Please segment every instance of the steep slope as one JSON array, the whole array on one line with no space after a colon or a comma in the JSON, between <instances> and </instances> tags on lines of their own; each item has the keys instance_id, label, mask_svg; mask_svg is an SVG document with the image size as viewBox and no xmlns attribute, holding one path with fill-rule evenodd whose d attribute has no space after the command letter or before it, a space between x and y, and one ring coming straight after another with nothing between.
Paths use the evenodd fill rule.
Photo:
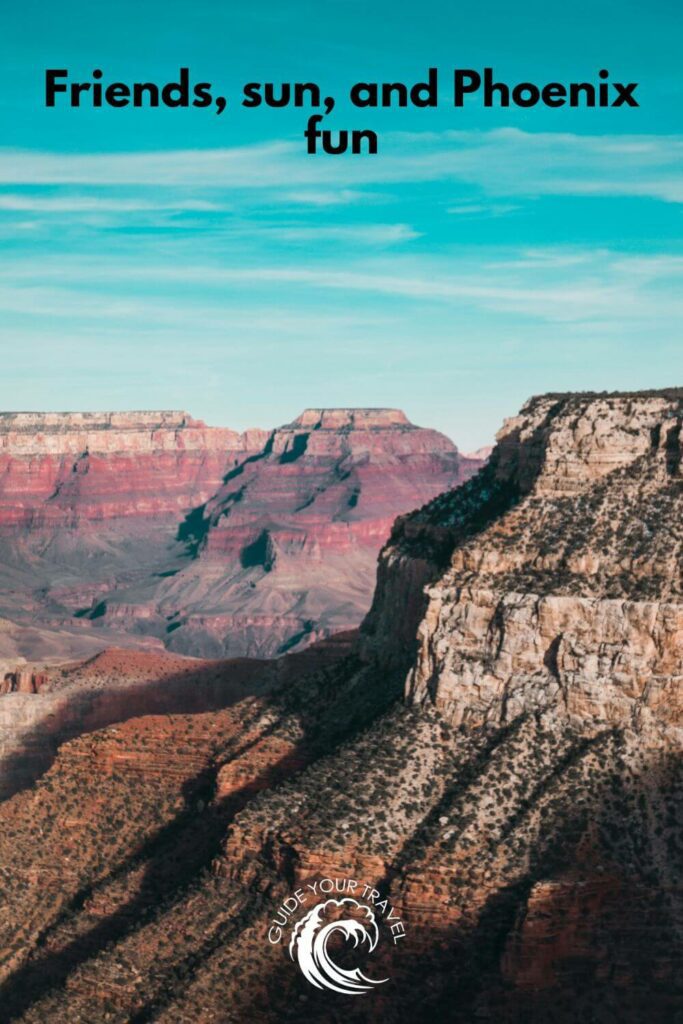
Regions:
<instances>
[{"instance_id":1,"label":"steep slope","mask_svg":"<svg viewBox=\"0 0 683 1024\"><path fill-rule=\"evenodd\" d=\"M108 649L83 663L73 663L38 671L25 668L6 674L0 686L0 799L27 787L50 766L59 747L68 739L119 722L149 714L164 715L205 712L235 704L248 694L264 693L274 686L335 660L348 651L353 634L342 634L278 661L260 661L255 659L209 660L192 659L164 652L132 651L128 649Z\"/></svg>"},{"instance_id":2,"label":"steep slope","mask_svg":"<svg viewBox=\"0 0 683 1024\"><path fill-rule=\"evenodd\" d=\"M681 515L683 391L641 395L549 396L533 401L502 429L490 463L475 479L398 522L382 555L375 599L354 654L219 712L164 721L141 717L63 746L47 776L0 808L3 900L1 1005L11 1021L141 1022L431 1021L557 1024L670 1021L680 1008L681 900ZM327 878L362 880L387 897L406 934L395 944L386 923L373 953L330 945L334 960L386 982L357 999L312 987L286 953L289 933L302 908L292 911L281 942L268 942L269 931L292 893ZM160 770L160 755L171 747L180 751L173 771Z\"/></svg>"},{"instance_id":3,"label":"steep slope","mask_svg":"<svg viewBox=\"0 0 683 1024\"><path fill-rule=\"evenodd\" d=\"M359 624L371 601L377 555L398 512L416 509L442 491L459 485L481 467L481 461L463 459L451 441L435 431L413 426L399 409L308 410L291 424L276 430L260 457L248 460L227 477L223 486L187 524L185 533L198 554L194 563L159 587L158 610L170 621L167 647L186 653L274 655Z\"/></svg>"}]
</instances>

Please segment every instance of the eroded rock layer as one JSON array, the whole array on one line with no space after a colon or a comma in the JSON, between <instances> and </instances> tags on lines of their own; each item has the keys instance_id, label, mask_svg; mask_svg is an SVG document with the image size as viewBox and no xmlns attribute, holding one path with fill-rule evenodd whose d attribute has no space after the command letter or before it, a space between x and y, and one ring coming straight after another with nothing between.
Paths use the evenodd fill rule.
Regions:
<instances>
[{"instance_id":1,"label":"eroded rock layer","mask_svg":"<svg viewBox=\"0 0 683 1024\"><path fill-rule=\"evenodd\" d=\"M247 456L261 449L267 438L266 431L247 431L244 435L228 429L209 427L181 411L110 413L0 413L0 528L11 526L39 527L56 525L84 527L116 518L172 515L178 518L217 490L225 474Z\"/></svg>"},{"instance_id":2,"label":"eroded rock layer","mask_svg":"<svg viewBox=\"0 0 683 1024\"><path fill-rule=\"evenodd\" d=\"M303 644L358 625L371 602L377 553L389 534L398 509L413 510L440 493L461 483L479 469L482 462L462 458L453 444L439 432L415 427L398 409L308 410L291 424L276 430L259 456L247 460L227 476L223 486L185 526L184 534L197 555L193 563L161 585L157 597L158 612L170 618L167 647L185 653L276 655Z\"/></svg>"},{"instance_id":3,"label":"eroded rock layer","mask_svg":"<svg viewBox=\"0 0 683 1024\"><path fill-rule=\"evenodd\" d=\"M570 720L591 718L622 727L680 717L683 656L683 529L680 514L683 473L681 462L681 399L674 394L635 400L629 397L536 400L503 428L492 464L471 489L487 501L509 500L510 509L483 530L472 530L458 520L469 497L453 501L447 496L412 519L413 529L434 519L463 534L450 556L447 568L428 591L428 604L419 629L419 652L407 686L413 701L433 700L457 724L465 719L505 723L521 712L543 708L549 701L563 705Z\"/></svg>"}]
</instances>

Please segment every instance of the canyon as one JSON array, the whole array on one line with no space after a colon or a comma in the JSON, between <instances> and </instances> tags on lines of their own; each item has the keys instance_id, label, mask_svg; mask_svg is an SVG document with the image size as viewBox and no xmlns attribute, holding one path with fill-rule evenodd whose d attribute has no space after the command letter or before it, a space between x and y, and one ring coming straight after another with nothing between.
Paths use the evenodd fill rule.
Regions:
<instances>
[{"instance_id":1,"label":"canyon","mask_svg":"<svg viewBox=\"0 0 683 1024\"><path fill-rule=\"evenodd\" d=\"M482 459L464 457L442 433L413 426L401 411L388 409L308 410L284 428L240 432L208 426L180 411L113 413L0 413L0 660L12 671L17 659L54 663L90 656L109 646L164 650L204 658L275 656L359 625L371 601L377 555L396 515L420 506L443 490L461 484L483 464Z\"/></svg>"},{"instance_id":2,"label":"canyon","mask_svg":"<svg viewBox=\"0 0 683 1024\"><path fill-rule=\"evenodd\" d=\"M50 700L77 711L41 762L28 744L12 753L23 767L12 796L0 804L0 1007L8 1023L234 1024L312 1021L576 1024L675 1020L681 1004L682 832L681 772L683 651L683 388L657 392L540 396L504 423L487 464L457 488L449 484L395 521L381 550L372 604L359 629L266 659L191 659L172 651L119 649L47 670L35 692L9 692L0 700L37 708ZM385 515L373 460L354 459L350 477L329 476L343 437L374 428L313 410L240 464L241 472L216 484L182 530L194 566L251 548L246 569L268 576L307 544L334 553L340 541L328 510L344 507L341 532L370 531L347 495L373 493L377 521ZM275 913L296 888L334 877L360 879L386 896L406 929L399 946L386 933L373 952L331 947L339 961L388 981L357 999L313 987L268 932ZM416 441L399 422L391 462L401 477L406 443L418 465L433 466L433 446L416 455ZM278 484L299 502L290 517L266 524L262 505Z\"/></svg>"}]
</instances>

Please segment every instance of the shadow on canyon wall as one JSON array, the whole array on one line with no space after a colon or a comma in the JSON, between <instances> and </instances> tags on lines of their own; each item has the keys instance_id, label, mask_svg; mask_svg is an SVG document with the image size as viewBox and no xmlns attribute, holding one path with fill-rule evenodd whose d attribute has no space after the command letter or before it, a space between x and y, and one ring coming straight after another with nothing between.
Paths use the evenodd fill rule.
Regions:
<instances>
[{"instance_id":1,"label":"shadow on canyon wall","mask_svg":"<svg viewBox=\"0 0 683 1024\"><path fill-rule=\"evenodd\" d=\"M612 860L603 845L587 854L582 846L596 824L611 822L615 834L613 794L620 784L608 771L597 783L593 800L582 805L557 807L545 821L541 841L527 850L528 866L516 879L492 886L473 922L438 921L440 901L434 898L429 921L408 922L408 944L394 955L383 956L379 949L364 963L356 954L345 966L358 965L371 976L390 976L390 982L360 1001L310 987L285 955L262 981L250 1005L240 1007L244 1019L262 1024L295 1024L300 1018L315 1024L342 1021L358 1024L471 1024L480 1021L492 1024L650 1024L678 1021L683 987L677 967L683 911L680 886L652 873L646 837L624 822L621 839L635 862ZM622 783L621 794L637 802L655 783L673 794L671 814L681 795L682 758L672 754L644 766L642 774ZM407 840L380 886L386 893L411 861L422 839L422 825L416 834ZM549 901L526 933L533 892L545 885L576 900L576 906ZM556 771L561 773L588 750L606 749L615 734L608 730L590 739L579 739ZM504 738L507 728L480 754L484 758ZM680 850L669 863L672 877L680 865ZM429 816L437 819L441 809L437 804Z\"/></svg>"},{"instance_id":2,"label":"shadow on canyon wall","mask_svg":"<svg viewBox=\"0 0 683 1024\"><path fill-rule=\"evenodd\" d=\"M6 1024L18 1018L37 1001L63 985L74 970L135 930L157 909L182 898L210 867L213 860L219 854L226 830L235 816L257 790L268 784L273 773L287 777L292 756L281 759L285 763L272 765L258 777L226 798L211 804L215 787L215 771L209 768L185 783L181 789L185 806L175 819L161 829L101 882L85 886L72 899L57 919L42 936L35 955L0 986L0 1020ZM134 894L111 913L56 952L42 951L52 934L73 915L80 913L91 898L113 882L124 878L138 867L143 867L143 876ZM236 927L236 921L230 917L191 958L195 967L210 950L226 940ZM128 1019L139 1024L149 1019L144 1007ZM197 807L204 806L199 823Z\"/></svg>"},{"instance_id":3,"label":"shadow on canyon wall","mask_svg":"<svg viewBox=\"0 0 683 1024\"><path fill-rule=\"evenodd\" d=\"M49 693L20 696L38 710L43 702L46 714L20 737L21 747L0 760L0 799L5 799L28 788L51 766L60 745L77 736L145 715L198 714L226 709L247 697L264 695L275 687L337 661L349 653L355 633L345 633L317 643L304 650L271 661L243 658L203 664L199 667L157 679L128 682L112 679L111 684L100 689L81 685ZM0 700L14 700L17 695L10 694Z\"/></svg>"}]
</instances>

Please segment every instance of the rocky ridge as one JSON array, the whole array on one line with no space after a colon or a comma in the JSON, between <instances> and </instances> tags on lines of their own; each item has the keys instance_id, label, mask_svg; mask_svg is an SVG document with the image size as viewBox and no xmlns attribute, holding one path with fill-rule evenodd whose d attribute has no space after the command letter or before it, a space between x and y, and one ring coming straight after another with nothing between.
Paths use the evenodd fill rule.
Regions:
<instances>
[{"instance_id":1,"label":"rocky ridge","mask_svg":"<svg viewBox=\"0 0 683 1024\"><path fill-rule=\"evenodd\" d=\"M371 602L377 553L390 531L398 509L418 507L443 490L458 485L479 469L481 462L464 459L445 435L412 425L400 410L374 409L307 410L292 423L276 430L263 451L231 472L215 495L187 521L182 532L197 555L193 563L158 587L157 610L170 620L169 649L194 655L209 650L215 657L229 653L272 656L357 625Z\"/></svg>"},{"instance_id":2,"label":"rocky ridge","mask_svg":"<svg viewBox=\"0 0 683 1024\"><path fill-rule=\"evenodd\" d=\"M420 651L407 683L410 700L432 700L458 724L465 717L503 722L550 703L563 705L569 718L590 719L621 727L680 720L683 655L683 530L680 526L682 398L674 394L635 400L629 396L533 401L501 430L496 457L476 487L495 494L506 488L514 504L486 530L462 539L450 557L448 568L428 591L429 599L419 631ZM446 497L414 518L412 527L437 515L441 526L460 505ZM538 462L534 446L538 445L543 456Z\"/></svg>"}]
</instances>

